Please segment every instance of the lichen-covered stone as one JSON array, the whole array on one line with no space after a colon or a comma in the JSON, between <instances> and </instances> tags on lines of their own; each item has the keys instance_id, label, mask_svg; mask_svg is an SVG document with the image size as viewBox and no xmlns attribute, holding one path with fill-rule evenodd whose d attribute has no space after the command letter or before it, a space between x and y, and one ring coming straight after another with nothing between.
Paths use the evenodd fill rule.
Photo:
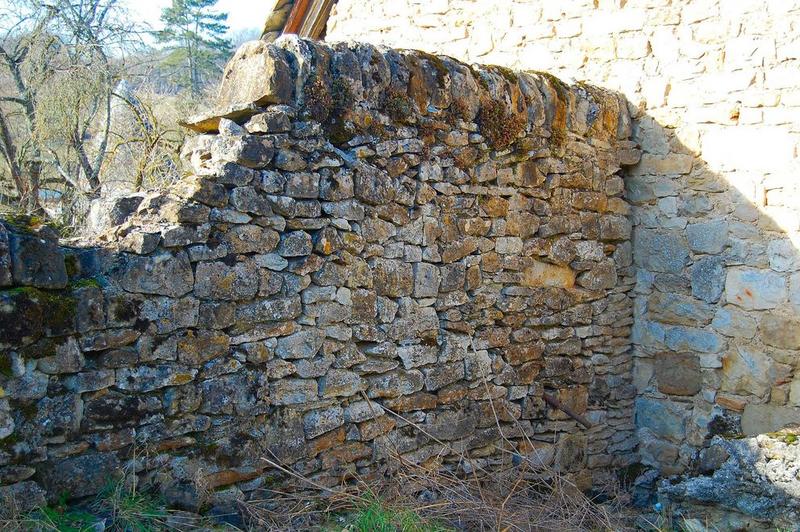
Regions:
<instances>
[{"instance_id":1,"label":"lichen-covered stone","mask_svg":"<svg viewBox=\"0 0 800 532\"><path fill-rule=\"evenodd\" d=\"M11 260L11 269L14 284L23 285L52 289L63 288L67 285L68 279L63 251L59 248L57 240L53 231L46 226L31 235L23 235L12 232L8 234L8 244Z\"/></svg>"},{"instance_id":2,"label":"lichen-covered stone","mask_svg":"<svg viewBox=\"0 0 800 532\"><path fill-rule=\"evenodd\" d=\"M192 290L194 282L194 275L187 255L183 250L172 253L167 251L161 251L151 256L140 256L130 255L123 258L123 262L118 271L118 282L124 290L135 293L154 294L175 297L181 296Z\"/></svg>"}]
</instances>

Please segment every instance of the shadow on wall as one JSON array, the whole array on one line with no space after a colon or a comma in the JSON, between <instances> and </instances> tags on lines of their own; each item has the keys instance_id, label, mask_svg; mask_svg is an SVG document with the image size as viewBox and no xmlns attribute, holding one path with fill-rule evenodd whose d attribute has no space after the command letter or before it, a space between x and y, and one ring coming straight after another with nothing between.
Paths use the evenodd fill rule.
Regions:
<instances>
[{"instance_id":1,"label":"shadow on wall","mask_svg":"<svg viewBox=\"0 0 800 532\"><path fill-rule=\"evenodd\" d=\"M726 460L709 467L706 454L697 452L718 435L732 437L761 435L800 422L800 217L796 149L790 135L776 130L730 127L702 135L702 160L670 130L645 114L634 121L634 137L644 150L641 162L626 172L626 197L633 206L633 255L636 268L634 346L634 383L637 388L636 419L642 463L658 468L663 475L694 471L709 475ZM762 462L755 467L772 483L761 502L773 509L785 496L769 502L775 494L800 495ZM707 491L738 510L736 493L712 484ZM790 441L772 446L788 457ZM769 511L754 511L759 516L769 518ZM755 444L754 455L764 454ZM734 125L739 116L729 117Z\"/></svg>"}]
</instances>

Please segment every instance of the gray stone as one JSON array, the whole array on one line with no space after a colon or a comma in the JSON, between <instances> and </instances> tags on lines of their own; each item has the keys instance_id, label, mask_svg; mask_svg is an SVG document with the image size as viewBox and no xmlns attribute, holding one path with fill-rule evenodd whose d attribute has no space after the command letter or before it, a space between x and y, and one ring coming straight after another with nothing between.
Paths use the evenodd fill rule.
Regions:
<instances>
[{"instance_id":1,"label":"gray stone","mask_svg":"<svg viewBox=\"0 0 800 532\"><path fill-rule=\"evenodd\" d=\"M311 236L307 233L303 231L293 231L282 234L280 242L276 250L277 254L283 257L296 257L310 255L312 251L312 243Z\"/></svg>"},{"instance_id":2,"label":"gray stone","mask_svg":"<svg viewBox=\"0 0 800 532\"><path fill-rule=\"evenodd\" d=\"M779 272L792 272L800 269L800 253L791 240L787 239L777 239L769 241L767 248L767 252L769 260L770 268Z\"/></svg>"},{"instance_id":3,"label":"gray stone","mask_svg":"<svg viewBox=\"0 0 800 532\"><path fill-rule=\"evenodd\" d=\"M774 272L747 268L730 268L727 273L725 288L726 301L748 310L762 310L775 308L786 301L787 297L786 281L784 277Z\"/></svg>"},{"instance_id":4,"label":"gray stone","mask_svg":"<svg viewBox=\"0 0 800 532\"><path fill-rule=\"evenodd\" d=\"M47 506L46 493L35 481L23 481L13 484L0 487L0 501L13 501L15 506L14 510L24 514L39 508L43 508Z\"/></svg>"},{"instance_id":5,"label":"gray stone","mask_svg":"<svg viewBox=\"0 0 800 532\"><path fill-rule=\"evenodd\" d=\"M198 202L214 207L224 207L227 203L228 198L226 190L224 186L213 181L202 177L196 176L197 177L181 179L172 189L175 194L185 199Z\"/></svg>"},{"instance_id":6,"label":"gray stone","mask_svg":"<svg viewBox=\"0 0 800 532\"><path fill-rule=\"evenodd\" d=\"M0 440L2 440L13 434L15 427L15 422L10 410L10 409L7 399L0 399Z\"/></svg>"},{"instance_id":7,"label":"gray stone","mask_svg":"<svg viewBox=\"0 0 800 532\"><path fill-rule=\"evenodd\" d=\"M686 225L686 230L689 246L692 251L700 253L717 254L722 252L728 240L728 222L723 220L716 220L712 221Z\"/></svg>"},{"instance_id":8,"label":"gray stone","mask_svg":"<svg viewBox=\"0 0 800 532\"><path fill-rule=\"evenodd\" d=\"M491 359L487 351L484 350L478 351L471 350L464 354L465 374L465 378L471 381L487 377L491 372Z\"/></svg>"},{"instance_id":9,"label":"gray stone","mask_svg":"<svg viewBox=\"0 0 800 532\"><path fill-rule=\"evenodd\" d=\"M259 227L255 225L238 225L228 231L225 235L224 240L231 252L240 254L251 253L257 253L262 254L267 253L275 249L279 241L279 235L276 231Z\"/></svg>"},{"instance_id":10,"label":"gray stone","mask_svg":"<svg viewBox=\"0 0 800 532\"><path fill-rule=\"evenodd\" d=\"M346 423L358 423L383 416L385 411L381 405L371 401L358 401L349 404L344 411L344 418Z\"/></svg>"},{"instance_id":11,"label":"gray stone","mask_svg":"<svg viewBox=\"0 0 800 532\"><path fill-rule=\"evenodd\" d=\"M328 202L322 204L322 210L328 215L346 220L357 221L363 220L365 216L365 209L361 204L354 200L342 200L344 201Z\"/></svg>"},{"instance_id":12,"label":"gray stone","mask_svg":"<svg viewBox=\"0 0 800 532\"><path fill-rule=\"evenodd\" d=\"M650 319L663 323L681 325L700 326L709 324L713 317L714 310L711 305L697 300L692 297L674 293L667 294L655 292L648 298L648 310Z\"/></svg>"},{"instance_id":13,"label":"gray stone","mask_svg":"<svg viewBox=\"0 0 800 532\"><path fill-rule=\"evenodd\" d=\"M734 307L727 307L718 309L713 319L711 324L714 329L722 334L732 337L747 338L753 338L756 333L756 320L743 311L739 310Z\"/></svg>"},{"instance_id":14,"label":"gray stone","mask_svg":"<svg viewBox=\"0 0 800 532\"><path fill-rule=\"evenodd\" d=\"M411 265L397 260L379 259L374 259L371 265L374 272L374 280L377 293L383 296L393 297L410 296L412 292L414 281L413 270Z\"/></svg>"},{"instance_id":15,"label":"gray stone","mask_svg":"<svg viewBox=\"0 0 800 532\"><path fill-rule=\"evenodd\" d=\"M670 401L640 397L635 400L635 416L637 427L647 428L654 432L658 436L674 441L681 441L685 435L685 417L681 412L682 408L677 404Z\"/></svg>"},{"instance_id":16,"label":"gray stone","mask_svg":"<svg viewBox=\"0 0 800 532\"><path fill-rule=\"evenodd\" d=\"M427 391L436 391L448 385L459 381L463 379L465 375L464 363L460 362L440 364L433 367L427 368L423 370L425 377L425 387Z\"/></svg>"},{"instance_id":17,"label":"gray stone","mask_svg":"<svg viewBox=\"0 0 800 532\"><path fill-rule=\"evenodd\" d=\"M397 370L385 374L372 376L367 376L368 386L367 395L371 398L391 398L414 393L421 390L424 385L424 376L420 371L416 370L405 371Z\"/></svg>"},{"instance_id":18,"label":"gray stone","mask_svg":"<svg viewBox=\"0 0 800 532\"><path fill-rule=\"evenodd\" d=\"M350 397L366 389L366 382L355 372L339 369L330 369L324 377L320 381L320 393L324 398L337 397Z\"/></svg>"},{"instance_id":19,"label":"gray stone","mask_svg":"<svg viewBox=\"0 0 800 532\"><path fill-rule=\"evenodd\" d=\"M56 236L49 228L46 227L29 236L13 233L9 233L8 243L10 251L12 273L14 282L19 285L24 285L50 289L63 288L67 285L68 279L63 251L59 248Z\"/></svg>"},{"instance_id":20,"label":"gray stone","mask_svg":"<svg viewBox=\"0 0 800 532\"><path fill-rule=\"evenodd\" d=\"M437 297L441 280L438 266L426 263L418 263L413 265L414 283L413 295L420 298L431 297Z\"/></svg>"},{"instance_id":21,"label":"gray stone","mask_svg":"<svg viewBox=\"0 0 800 532\"><path fill-rule=\"evenodd\" d=\"M184 327L193 327L197 325L199 317L199 300L189 297L178 299L160 297L146 299L141 307L140 317L155 323L158 334L165 334Z\"/></svg>"},{"instance_id":22,"label":"gray stone","mask_svg":"<svg viewBox=\"0 0 800 532\"><path fill-rule=\"evenodd\" d=\"M721 529L756 529L770 523L766 528L773 528L779 522L790 528L796 523L796 516L800 506L798 499L800 493L794 473L795 465L800 458L797 445L787 445L783 439L789 437L791 431L778 434L763 434L773 432L776 428L766 428L772 424L761 422L772 417L785 407L769 405L752 405L743 416L743 422L756 421L758 426L752 426L754 437L735 439L724 439L718 435L713 438L706 453L714 455L708 469L699 475L690 474L672 481L663 480L658 487L659 500L683 511L711 510L710 519L692 519L691 530L705 530L708 525Z\"/></svg>"},{"instance_id":23,"label":"gray stone","mask_svg":"<svg viewBox=\"0 0 800 532\"><path fill-rule=\"evenodd\" d=\"M307 439L312 439L337 428L344 424L344 413L342 407L334 407L312 411L306 414L303 419L303 425L305 434Z\"/></svg>"},{"instance_id":24,"label":"gray stone","mask_svg":"<svg viewBox=\"0 0 800 532\"><path fill-rule=\"evenodd\" d=\"M259 281L258 270L255 264L249 261L243 261L231 266L221 262L201 262L197 264L195 275L196 279L194 292L197 297L209 299L236 300L247 300L255 296L258 291Z\"/></svg>"},{"instance_id":25,"label":"gray stone","mask_svg":"<svg viewBox=\"0 0 800 532\"><path fill-rule=\"evenodd\" d=\"M268 216L272 214L272 210L266 198L262 196L251 186L241 186L233 189L230 194L230 205L238 211L264 216ZM245 223L247 222L237 221L234 223Z\"/></svg>"},{"instance_id":26,"label":"gray stone","mask_svg":"<svg viewBox=\"0 0 800 532\"><path fill-rule=\"evenodd\" d=\"M296 359L311 358L317 354L322 346L324 338L324 332L313 329L307 329L278 339L278 343L276 349L276 355L283 359Z\"/></svg>"},{"instance_id":27,"label":"gray stone","mask_svg":"<svg viewBox=\"0 0 800 532\"><path fill-rule=\"evenodd\" d=\"M675 351L693 351L705 353L718 353L724 348L724 340L719 336L713 332L705 330L687 327L672 327L667 329L665 340L668 347Z\"/></svg>"},{"instance_id":28,"label":"gray stone","mask_svg":"<svg viewBox=\"0 0 800 532\"><path fill-rule=\"evenodd\" d=\"M669 273L680 273L688 262L689 256L689 249L683 237L678 233L659 233L653 230L637 228L634 234L634 261L638 266L651 271Z\"/></svg>"},{"instance_id":29,"label":"gray stone","mask_svg":"<svg viewBox=\"0 0 800 532\"><path fill-rule=\"evenodd\" d=\"M318 390L318 386L316 381L312 379L288 379L284 378L270 383L270 399L273 404L280 405L286 405L301 404L311 402L317 399Z\"/></svg>"},{"instance_id":30,"label":"gray stone","mask_svg":"<svg viewBox=\"0 0 800 532\"><path fill-rule=\"evenodd\" d=\"M179 297L191 291L193 287L194 279L191 264L185 251L180 250L175 252L161 251L149 257L145 256L128 255L124 256L117 278L121 288L129 292L161 295L173 297Z\"/></svg>"},{"instance_id":31,"label":"gray stone","mask_svg":"<svg viewBox=\"0 0 800 532\"><path fill-rule=\"evenodd\" d=\"M397 349L397 355L402 361L405 369L411 369L417 367L435 363L437 361L439 349L436 345L411 345L407 346L399 346Z\"/></svg>"},{"instance_id":32,"label":"gray stone","mask_svg":"<svg viewBox=\"0 0 800 532\"><path fill-rule=\"evenodd\" d=\"M238 306L236 310L236 317L237 321L249 324L263 322L273 322L291 320L299 317L302 311L302 306L300 296L285 298L260 300L255 302Z\"/></svg>"},{"instance_id":33,"label":"gray stone","mask_svg":"<svg viewBox=\"0 0 800 532\"><path fill-rule=\"evenodd\" d=\"M705 257L695 262L691 272L691 282L692 294L696 297L708 303L716 303L721 297L725 284L724 258L720 257Z\"/></svg>"},{"instance_id":34,"label":"gray stone","mask_svg":"<svg viewBox=\"0 0 800 532\"><path fill-rule=\"evenodd\" d=\"M320 180L320 198L327 201L339 201L348 199L353 197L354 193L354 183L352 175L348 170L340 170L322 176Z\"/></svg>"},{"instance_id":35,"label":"gray stone","mask_svg":"<svg viewBox=\"0 0 800 532\"><path fill-rule=\"evenodd\" d=\"M288 64L283 51L262 41L250 41L241 46L226 67L217 101L218 108L245 108L249 105L264 106L271 104L289 103L293 92L292 71Z\"/></svg>"},{"instance_id":36,"label":"gray stone","mask_svg":"<svg viewBox=\"0 0 800 532\"><path fill-rule=\"evenodd\" d=\"M368 204L373 205L379 205L391 201L394 197L396 192L394 181L384 172L372 167L362 165L355 168L354 179L354 193L355 197Z\"/></svg>"},{"instance_id":37,"label":"gray stone","mask_svg":"<svg viewBox=\"0 0 800 532\"><path fill-rule=\"evenodd\" d=\"M611 288L615 286L617 282L617 271L613 260L605 260L595 266L590 270L579 275L576 280L577 284L591 290L603 290Z\"/></svg>"},{"instance_id":38,"label":"gray stone","mask_svg":"<svg viewBox=\"0 0 800 532\"><path fill-rule=\"evenodd\" d=\"M116 387L122 390L138 392L148 392L166 387L183 385L193 381L198 370L185 367L165 364L157 366L141 366L134 368L122 368L116 371Z\"/></svg>"},{"instance_id":39,"label":"gray stone","mask_svg":"<svg viewBox=\"0 0 800 532\"><path fill-rule=\"evenodd\" d=\"M304 199L317 199L319 196L319 174L313 173L293 173L288 176L285 188L285 193L289 198Z\"/></svg>"},{"instance_id":40,"label":"gray stone","mask_svg":"<svg viewBox=\"0 0 800 532\"><path fill-rule=\"evenodd\" d=\"M768 433L776 432L785 427L800 424L800 408L788 406L784 406L768 404L747 404L741 418L742 433L751 436Z\"/></svg>"},{"instance_id":41,"label":"gray stone","mask_svg":"<svg viewBox=\"0 0 800 532\"><path fill-rule=\"evenodd\" d=\"M281 170L292 172L296 172L306 168L307 164L303 155L295 151L287 149L283 149L278 151L277 155L275 156L274 165Z\"/></svg>"},{"instance_id":42,"label":"gray stone","mask_svg":"<svg viewBox=\"0 0 800 532\"><path fill-rule=\"evenodd\" d=\"M10 252L8 232L4 225L0 222L0 288L10 286L13 284L11 259Z\"/></svg>"},{"instance_id":43,"label":"gray stone","mask_svg":"<svg viewBox=\"0 0 800 532\"><path fill-rule=\"evenodd\" d=\"M245 129L250 133L283 133L291 130L291 118L295 113L290 107L282 105L269 106L263 113L256 114L245 123Z\"/></svg>"},{"instance_id":44,"label":"gray stone","mask_svg":"<svg viewBox=\"0 0 800 532\"><path fill-rule=\"evenodd\" d=\"M40 470L44 484L50 494L69 493L71 497L81 498L96 494L108 484L109 480L113 480L121 476L122 472L121 464L116 454L110 453L91 453L65 459L59 462L49 464Z\"/></svg>"},{"instance_id":45,"label":"gray stone","mask_svg":"<svg viewBox=\"0 0 800 532\"><path fill-rule=\"evenodd\" d=\"M288 265L288 261L283 257L274 252L269 254L261 255L257 255L253 257L257 265L260 267L275 271L284 271Z\"/></svg>"},{"instance_id":46,"label":"gray stone","mask_svg":"<svg viewBox=\"0 0 800 532\"><path fill-rule=\"evenodd\" d=\"M67 373L75 373L81 370L85 366L85 361L78 344L75 338L70 337L62 344L57 347L55 355L39 359L37 362L37 368L44 373L52 375Z\"/></svg>"}]
</instances>

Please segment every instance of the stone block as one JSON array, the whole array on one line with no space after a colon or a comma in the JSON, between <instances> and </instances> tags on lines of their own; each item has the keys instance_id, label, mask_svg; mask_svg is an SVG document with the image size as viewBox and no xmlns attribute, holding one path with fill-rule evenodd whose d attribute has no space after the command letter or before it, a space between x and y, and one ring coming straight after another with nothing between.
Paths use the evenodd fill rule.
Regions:
<instances>
[{"instance_id":1,"label":"stone block","mask_svg":"<svg viewBox=\"0 0 800 532\"><path fill-rule=\"evenodd\" d=\"M195 274L196 278L194 292L197 297L206 299L239 300L249 300L257 294L259 285L258 270L254 262L244 261L231 266L221 262L201 262L197 264Z\"/></svg>"},{"instance_id":2,"label":"stone block","mask_svg":"<svg viewBox=\"0 0 800 532\"><path fill-rule=\"evenodd\" d=\"M648 311L650 319L666 324L694 326L702 326L710 323L714 315L714 308L710 305L694 298L676 293L668 293L654 292L648 299Z\"/></svg>"},{"instance_id":3,"label":"stone block","mask_svg":"<svg viewBox=\"0 0 800 532\"><path fill-rule=\"evenodd\" d=\"M304 359L311 358L317 354L322 346L325 332L313 329L307 329L287 336L279 338L276 350L276 355L281 358L289 360L296 359Z\"/></svg>"},{"instance_id":4,"label":"stone block","mask_svg":"<svg viewBox=\"0 0 800 532\"><path fill-rule=\"evenodd\" d=\"M149 256L126 255L122 257L122 266L111 276L117 280L122 288L128 292L161 295L173 297L179 297L191 291L194 284L194 277L191 264L185 251L181 250L171 252L163 250Z\"/></svg>"},{"instance_id":5,"label":"stone block","mask_svg":"<svg viewBox=\"0 0 800 532\"><path fill-rule=\"evenodd\" d=\"M11 260L11 268L14 284L50 289L64 288L67 284L68 279L63 251L59 247L57 237L49 228L45 227L32 235L22 235L15 233L8 233L8 243Z\"/></svg>"},{"instance_id":6,"label":"stone block","mask_svg":"<svg viewBox=\"0 0 800 532\"><path fill-rule=\"evenodd\" d=\"M687 265L689 257L689 250L688 245L683 236L676 232L659 232L649 229L637 228L633 235L634 257L635 264L650 271L677 274L682 272L683 268Z\"/></svg>"},{"instance_id":7,"label":"stone block","mask_svg":"<svg viewBox=\"0 0 800 532\"><path fill-rule=\"evenodd\" d=\"M241 46L226 66L217 100L218 108L235 107L245 108L252 104L256 106L290 103L293 93L292 70L287 61L285 52L262 41L249 41Z\"/></svg>"},{"instance_id":8,"label":"stone block","mask_svg":"<svg viewBox=\"0 0 800 532\"><path fill-rule=\"evenodd\" d=\"M725 286L725 297L728 302L748 310L759 310L774 309L786 301L787 297L786 278L774 272L749 268L738 267L728 269Z\"/></svg>"},{"instance_id":9,"label":"stone block","mask_svg":"<svg viewBox=\"0 0 800 532\"><path fill-rule=\"evenodd\" d=\"M522 272L522 285L530 287L543 287L572 288L575 283L575 272L568 267L551 264L537 261Z\"/></svg>"},{"instance_id":10,"label":"stone block","mask_svg":"<svg viewBox=\"0 0 800 532\"><path fill-rule=\"evenodd\" d=\"M760 397L766 396L775 382L776 373L774 364L771 358L756 348L750 348L742 346L738 346L725 355L722 360L722 375L720 389L723 391L745 395L754 395Z\"/></svg>"},{"instance_id":11,"label":"stone block","mask_svg":"<svg viewBox=\"0 0 800 532\"><path fill-rule=\"evenodd\" d=\"M671 441L676 442L682 441L686 433L686 416L679 405L667 400L662 400L645 397L638 397L635 402L635 418L637 427L649 429L657 435Z\"/></svg>"},{"instance_id":12,"label":"stone block","mask_svg":"<svg viewBox=\"0 0 800 532\"><path fill-rule=\"evenodd\" d=\"M654 375L655 375L659 392L670 395L689 396L694 395L699 392L702 386L702 378L699 361L697 356L690 354L660 353L655 355Z\"/></svg>"},{"instance_id":13,"label":"stone block","mask_svg":"<svg viewBox=\"0 0 800 532\"><path fill-rule=\"evenodd\" d=\"M413 293L414 297L419 297L423 298L430 297L437 297L441 280L440 272L438 267L432 264L424 263L420 262L413 265L414 279L414 288Z\"/></svg>"},{"instance_id":14,"label":"stone block","mask_svg":"<svg viewBox=\"0 0 800 532\"><path fill-rule=\"evenodd\" d=\"M718 309L711 323L712 328L724 335L732 337L746 338L749 339L754 337L756 333L756 320L747 313L734 307L727 307Z\"/></svg>"},{"instance_id":15,"label":"stone block","mask_svg":"<svg viewBox=\"0 0 800 532\"><path fill-rule=\"evenodd\" d=\"M374 273L374 281L377 294L382 296L395 297L408 296L412 294L414 279L412 265L398 260L382 259L374 259L372 266Z\"/></svg>"},{"instance_id":16,"label":"stone block","mask_svg":"<svg viewBox=\"0 0 800 532\"><path fill-rule=\"evenodd\" d=\"M716 303L721 297L725 284L724 258L720 257L705 257L696 261L691 270L691 281L692 295L708 303Z\"/></svg>"},{"instance_id":17,"label":"stone block","mask_svg":"<svg viewBox=\"0 0 800 532\"><path fill-rule=\"evenodd\" d=\"M303 417L303 424L305 435L307 439L312 439L337 428L344 424L344 411L340 406L311 411Z\"/></svg>"},{"instance_id":18,"label":"stone block","mask_svg":"<svg viewBox=\"0 0 800 532\"><path fill-rule=\"evenodd\" d=\"M672 327L667 329L665 339L667 345L671 350L678 351L691 351L705 353L719 353L723 348L725 343L722 337L711 331L688 327Z\"/></svg>"},{"instance_id":19,"label":"stone block","mask_svg":"<svg viewBox=\"0 0 800 532\"><path fill-rule=\"evenodd\" d=\"M729 223L724 220L715 220L713 221L691 224L687 225L686 230L689 246L691 250L698 253L717 254L722 252L727 243L728 239Z\"/></svg>"},{"instance_id":20,"label":"stone block","mask_svg":"<svg viewBox=\"0 0 800 532\"><path fill-rule=\"evenodd\" d=\"M744 409L741 420L742 433L749 436L775 432L785 427L800 424L800 408L789 406L784 406L768 404L747 404Z\"/></svg>"},{"instance_id":21,"label":"stone block","mask_svg":"<svg viewBox=\"0 0 800 532\"><path fill-rule=\"evenodd\" d=\"M758 327L759 336L764 344L781 349L790 349L795 350L800 349L800 319L792 316L779 315L771 313L763 315Z\"/></svg>"}]
</instances>

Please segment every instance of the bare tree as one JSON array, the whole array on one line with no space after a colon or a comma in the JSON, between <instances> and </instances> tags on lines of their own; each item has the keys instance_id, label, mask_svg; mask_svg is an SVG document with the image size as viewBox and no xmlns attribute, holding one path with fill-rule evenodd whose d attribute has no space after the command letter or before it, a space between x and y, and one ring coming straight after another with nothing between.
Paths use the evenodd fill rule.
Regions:
<instances>
[{"instance_id":1,"label":"bare tree","mask_svg":"<svg viewBox=\"0 0 800 532\"><path fill-rule=\"evenodd\" d=\"M113 91L125 69L127 54L139 40L140 31L125 16L120 0L10 0L6 8L0 9L0 151L22 205L28 209L38 209L42 182L47 180L87 196L97 195L101 183L100 176L109 146Z\"/></svg>"}]
</instances>

